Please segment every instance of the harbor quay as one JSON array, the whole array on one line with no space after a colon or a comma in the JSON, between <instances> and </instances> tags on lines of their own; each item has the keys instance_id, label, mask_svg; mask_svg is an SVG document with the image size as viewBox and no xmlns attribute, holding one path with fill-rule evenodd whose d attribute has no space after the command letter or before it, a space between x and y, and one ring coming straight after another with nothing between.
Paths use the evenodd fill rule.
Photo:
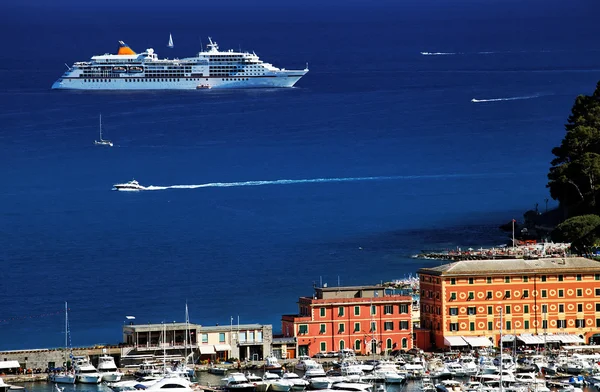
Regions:
<instances>
[{"instance_id":1,"label":"harbor quay","mask_svg":"<svg viewBox=\"0 0 600 392\"><path fill-rule=\"evenodd\" d=\"M41 349L0 352L0 373L8 374L25 373L31 377L50 369L69 366L67 352L89 358L95 366L99 357L105 354L114 357L116 365L127 372L138 367L142 363L188 363L200 371L216 364L242 369L263 364L268 357L285 362L307 357L327 358L344 351L351 351L355 356L382 357L415 350L427 352L444 352L449 350L492 349L506 344L537 351L544 347L558 348L567 346L589 348L600 343L600 262L582 257L540 257L476 260L460 260L418 270L418 277L376 285L329 287L325 284L313 286L313 294L297 298L297 313L281 315L281 334L273 334L273 326L266 324L234 324L233 319L226 325L205 326L190 323L136 324L133 320L122 326L122 341L117 345L80 348Z\"/></svg>"}]
</instances>

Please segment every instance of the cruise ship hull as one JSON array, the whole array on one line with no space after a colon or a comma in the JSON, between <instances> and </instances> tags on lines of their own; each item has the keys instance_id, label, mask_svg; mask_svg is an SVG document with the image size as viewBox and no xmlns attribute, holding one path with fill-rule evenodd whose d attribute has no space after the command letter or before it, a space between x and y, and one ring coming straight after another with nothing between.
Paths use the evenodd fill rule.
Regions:
<instances>
[{"instance_id":1,"label":"cruise ship hull","mask_svg":"<svg viewBox=\"0 0 600 392\"><path fill-rule=\"evenodd\" d=\"M81 90L188 90L205 89L198 86L210 86L211 89L235 89L258 88L292 88L306 72L303 70L285 75L238 78L217 78L213 77L168 79L162 80L141 77L137 78L107 78L97 79L69 78L61 78L52 85L52 89Z\"/></svg>"}]
</instances>

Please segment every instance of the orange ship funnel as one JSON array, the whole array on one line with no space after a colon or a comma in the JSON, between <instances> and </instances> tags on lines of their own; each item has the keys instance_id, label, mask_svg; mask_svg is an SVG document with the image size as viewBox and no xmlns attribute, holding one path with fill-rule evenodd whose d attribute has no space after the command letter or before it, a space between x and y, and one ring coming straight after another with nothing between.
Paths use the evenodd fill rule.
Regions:
<instances>
[{"instance_id":1,"label":"orange ship funnel","mask_svg":"<svg viewBox=\"0 0 600 392\"><path fill-rule=\"evenodd\" d=\"M126 44L122 41L119 41L119 49L117 54L120 55L135 55L136 53Z\"/></svg>"}]
</instances>

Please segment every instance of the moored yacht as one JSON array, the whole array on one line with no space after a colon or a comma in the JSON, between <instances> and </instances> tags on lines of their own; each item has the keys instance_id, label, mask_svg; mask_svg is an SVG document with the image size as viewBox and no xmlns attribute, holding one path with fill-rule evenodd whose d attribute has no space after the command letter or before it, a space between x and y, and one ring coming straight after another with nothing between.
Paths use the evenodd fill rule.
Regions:
<instances>
[{"instance_id":1,"label":"moored yacht","mask_svg":"<svg viewBox=\"0 0 600 392\"><path fill-rule=\"evenodd\" d=\"M146 190L146 187L140 185L138 181L134 179L126 183L116 184L113 185L113 190L124 191L139 191Z\"/></svg>"},{"instance_id":2,"label":"moored yacht","mask_svg":"<svg viewBox=\"0 0 600 392\"><path fill-rule=\"evenodd\" d=\"M250 382L243 373L236 372L230 373L227 378L221 379L225 382L223 386L226 391L230 392L254 392L256 388L254 384Z\"/></svg>"},{"instance_id":3,"label":"moored yacht","mask_svg":"<svg viewBox=\"0 0 600 392\"><path fill-rule=\"evenodd\" d=\"M106 354L99 357L98 366L98 371L102 376L102 382L116 382L120 381L123 375L118 369L116 365L112 356Z\"/></svg>"},{"instance_id":4,"label":"moored yacht","mask_svg":"<svg viewBox=\"0 0 600 392\"><path fill-rule=\"evenodd\" d=\"M162 377L147 375L149 376L139 377L133 380L119 381L120 382L107 383L108 387L115 392L127 391L139 389L144 389L157 382L162 379Z\"/></svg>"},{"instance_id":5,"label":"moored yacht","mask_svg":"<svg viewBox=\"0 0 600 392\"><path fill-rule=\"evenodd\" d=\"M98 384L102 381L102 376L94 366L90 362L88 357L82 356L73 356L76 379L77 383L92 384Z\"/></svg>"}]
</instances>

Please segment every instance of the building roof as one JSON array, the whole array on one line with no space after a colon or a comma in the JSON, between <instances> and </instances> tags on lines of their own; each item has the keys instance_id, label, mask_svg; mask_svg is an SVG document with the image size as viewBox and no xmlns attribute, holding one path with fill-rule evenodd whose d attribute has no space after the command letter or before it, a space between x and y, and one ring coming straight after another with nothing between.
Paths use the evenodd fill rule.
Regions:
<instances>
[{"instance_id":1,"label":"building roof","mask_svg":"<svg viewBox=\"0 0 600 392\"><path fill-rule=\"evenodd\" d=\"M160 331L164 329L169 331L176 330L184 330L187 328L192 329L196 329L201 326L197 324L175 323L166 323L164 324L126 324L122 327L125 329L130 329L137 332Z\"/></svg>"},{"instance_id":2,"label":"building roof","mask_svg":"<svg viewBox=\"0 0 600 392\"><path fill-rule=\"evenodd\" d=\"M259 330L265 328L273 328L269 323L269 325L257 324L233 324L231 325L207 326L203 326L199 328L199 332L221 332L225 331L227 332L231 330L235 331L242 330Z\"/></svg>"},{"instance_id":3,"label":"building roof","mask_svg":"<svg viewBox=\"0 0 600 392\"><path fill-rule=\"evenodd\" d=\"M595 272L600 273L600 262L582 257L568 257L566 258L515 259L473 260L463 260L431 268L422 268L418 270L419 274L446 276L480 275L485 274L492 275L497 274L501 275L512 274L516 274L574 272Z\"/></svg>"}]
</instances>

